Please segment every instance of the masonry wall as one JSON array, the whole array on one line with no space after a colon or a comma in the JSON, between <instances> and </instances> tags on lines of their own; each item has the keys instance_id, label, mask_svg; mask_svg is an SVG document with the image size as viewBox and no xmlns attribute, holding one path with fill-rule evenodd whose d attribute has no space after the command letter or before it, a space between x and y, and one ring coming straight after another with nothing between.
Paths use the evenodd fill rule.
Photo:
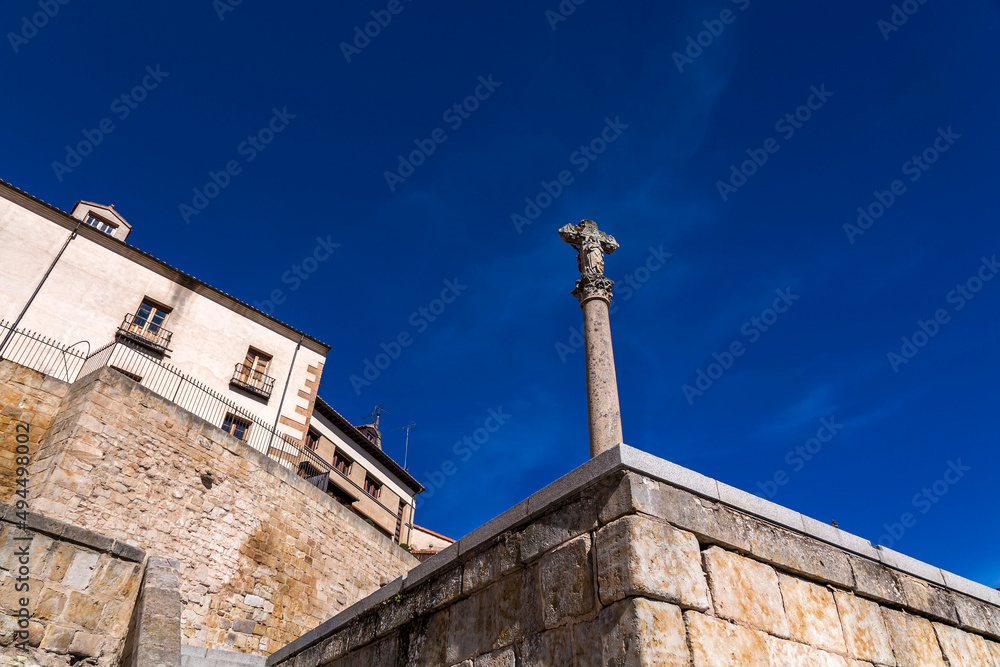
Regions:
<instances>
[{"instance_id":1,"label":"masonry wall","mask_svg":"<svg viewBox=\"0 0 1000 667\"><path fill-rule=\"evenodd\" d=\"M69 385L3 359L0 363L0 502L10 501L17 487L17 435L22 434L27 436L28 456L32 458L36 455L39 442L49 429L65 395L69 389ZM27 434L22 430L27 424ZM22 429L18 431L18 425L22 425Z\"/></svg>"},{"instance_id":2,"label":"masonry wall","mask_svg":"<svg viewBox=\"0 0 1000 667\"><path fill-rule=\"evenodd\" d=\"M633 666L846 667L994 667L1000 665L1000 598L994 591L891 552L873 549L869 543L829 526L807 525L800 515L784 511L798 531L635 472L619 470L559 501L559 488L543 490L380 591L271 656L267 664L300 667L450 667ZM781 509L745 498L739 502L778 517ZM723 489L713 481L705 488Z\"/></svg>"},{"instance_id":3,"label":"masonry wall","mask_svg":"<svg viewBox=\"0 0 1000 667\"><path fill-rule=\"evenodd\" d=\"M183 643L266 655L417 564L414 559L369 525L287 469L215 427L182 410L112 370L103 368L71 386L30 468L36 489L32 507L45 515L88 528L179 561Z\"/></svg>"},{"instance_id":4,"label":"masonry wall","mask_svg":"<svg viewBox=\"0 0 1000 667\"><path fill-rule=\"evenodd\" d=\"M32 513L17 514L14 506L0 503L0 658L0 664L9 664L64 665L79 661L103 667L117 666L138 592L145 552L113 539ZM27 650L16 647L26 639Z\"/></svg>"}]
</instances>

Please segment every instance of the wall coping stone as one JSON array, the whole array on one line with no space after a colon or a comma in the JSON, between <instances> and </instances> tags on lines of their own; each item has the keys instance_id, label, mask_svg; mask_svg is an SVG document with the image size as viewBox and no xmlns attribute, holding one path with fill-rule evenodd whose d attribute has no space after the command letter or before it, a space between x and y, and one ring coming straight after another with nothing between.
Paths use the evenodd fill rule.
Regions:
<instances>
[{"instance_id":1,"label":"wall coping stone","mask_svg":"<svg viewBox=\"0 0 1000 667\"><path fill-rule=\"evenodd\" d=\"M1000 591L963 578L881 546L873 546L870 541L803 515L799 513L622 443L581 465L464 537L397 579L403 590L411 589L445 571L463 556L505 532L534 520L567 498L619 471L627 470L684 490L838 548L941 586L946 587L1000 607ZM375 606L389 597L380 590L354 604L272 654L267 661L268 667L282 662L351 623L358 614Z\"/></svg>"},{"instance_id":2,"label":"wall coping stone","mask_svg":"<svg viewBox=\"0 0 1000 667\"><path fill-rule=\"evenodd\" d=\"M25 524L29 529L61 541L73 543L103 553L107 553L130 562L141 563L146 559L145 551L132 545L56 519L51 518L39 513L27 512ZM0 520L11 525L19 525L16 507L0 501Z\"/></svg>"}]
</instances>

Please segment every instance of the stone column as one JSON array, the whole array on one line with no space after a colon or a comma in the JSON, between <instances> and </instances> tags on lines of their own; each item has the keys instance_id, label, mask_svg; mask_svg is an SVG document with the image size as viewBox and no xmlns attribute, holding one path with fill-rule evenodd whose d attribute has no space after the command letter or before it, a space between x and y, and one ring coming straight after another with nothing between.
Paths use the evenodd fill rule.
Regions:
<instances>
[{"instance_id":1,"label":"stone column","mask_svg":"<svg viewBox=\"0 0 1000 667\"><path fill-rule=\"evenodd\" d=\"M614 282L603 275L604 265L603 254L612 252L619 247L614 238L598 230L596 223L586 220L577 225L567 225L558 231L563 240L578 250L578 264L582 275L572 293L579 301L583 312L590 451L592 458L623 442L618 392L610 329L609 310Z\"/></svg>"}]
</instances>

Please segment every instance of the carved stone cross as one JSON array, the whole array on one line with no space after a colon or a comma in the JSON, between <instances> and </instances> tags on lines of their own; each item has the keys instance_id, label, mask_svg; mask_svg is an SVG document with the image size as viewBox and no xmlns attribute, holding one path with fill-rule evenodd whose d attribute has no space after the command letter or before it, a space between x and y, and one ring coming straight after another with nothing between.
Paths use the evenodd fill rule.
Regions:
<instances>
[{"instance_id":1,"label":"carved stone cross","mask_svg":"<svg viewBox=\"0 0 1000 667\"><path fill-rule=\"evenodd\" d=\"M583 220L578 225L567 224L558 231L562 240L575 248L578 253L578 266L581 277L572 293L579 301L583 311L590 447L592 458L622 442L621 419L609 319L609 310L614 282L604 276L604 255L613 253L620 246L613 237L599 230L596 223L590 220Z\"/></svg>"}]
</instances>

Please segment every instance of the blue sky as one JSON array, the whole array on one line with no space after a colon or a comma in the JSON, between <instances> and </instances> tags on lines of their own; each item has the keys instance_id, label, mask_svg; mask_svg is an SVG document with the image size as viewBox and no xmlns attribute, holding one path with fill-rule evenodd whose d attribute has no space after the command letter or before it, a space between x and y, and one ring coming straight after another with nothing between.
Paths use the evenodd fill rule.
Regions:
<instances>
[{"instance_id":1,"label":"blue sky","mask_svg":"<svg viewBox=\"0 0 1000 667\"><path fill-rule=\"evenodd\" d=\"M582 319L574 297L575 256L555 233L565 223L593 218L622 244L606 265L618 288L612 324L626 443L986 584L1000 587L1000 511L996 499L1000 286L992 258L1000 253L997 190L1000 6L985 0L912 0L895 15L891 2L637 2L626 7L606 2L425 3L411 0L270 6L253 0L151 4L7 0L0 5L5 96L0 177L67 211L79 198L114 204L135 227L130 242L331 344L320 394L356 424L382 402L386 451L402 459L404 425L413 420L408 467L429 489L416 521L458 538L588 458L583 356L573 331ZM391 358L378 356L405 332L412 342ZM503 415L503 425L483 441L490 411ZM323 263L307 259L323 244L339 244ZM78 160L66 150L88 140L98 145ZM478 450L455 444L479 436Z\"/></svg>"}]
</instances>

